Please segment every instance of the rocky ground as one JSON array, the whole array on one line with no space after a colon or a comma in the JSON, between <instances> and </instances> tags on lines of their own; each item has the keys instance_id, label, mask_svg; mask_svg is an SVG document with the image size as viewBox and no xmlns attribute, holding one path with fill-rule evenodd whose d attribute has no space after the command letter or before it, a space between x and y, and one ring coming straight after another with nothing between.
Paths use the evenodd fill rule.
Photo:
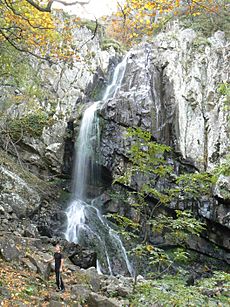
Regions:
<instances>
[{"instance_id":1,"label":"rocky ground","mask_svg":"<svg viewBox=\"0 0 230 307\"><path fill-rule=\"evenodd\" d=\"M47 244L48 238L37 239L17 237L6 233L5 237L1 237L0 280L0 298L1 306L98 306L128 306L129 302L127 298L132 291L132 278L119 276L115 277L104 275L99 275L94 267L85 270L73 264L68 258L67 254L71 249L67 242L65 248L65 266L63 274L63 279L67 288L64 293L56 292L55 283L55 278L53 270L53 265L48 264L44 261L49 259L53 251L53 244ZM89 256L90 252L85 251L85 255Z\"/></svg>"},{"instance_id":2,"label":"rocky ground","mask_svg":"<svg viewBox=\"0 0 230 307\"><path fill-rule=\"evenodd\" d=\"M96 255L92 252L70 244L60 238L65 228L65 210L68 197L68 184L64 183L63 177L70 178L74 148L74 141L82 111L87 102L100 99L100 92L109 83L108 71L118 60L114 49L102 50L98 43L91 41L83 50L82 56L91 55L90 65L85 68L85 63L75 63L73 68L54 67L50 70L44 66L44 79L48 91L56 87L54 111L51 104L35 101L32 110L25 102L12 106L1 120L0 150L0 306L90 306L94 307L129 306L133 285L130 277L99 275L94 267ZM103 124L101 151L103 164L110 181L123 173L127 160L126 151L127 145L123 136L127 127L141 127L145 130L152 131L156 139L171 145L179 150L184 158L192 158L196 166L202 169L212 168L219 163L227 151L229 144L229 116L224 102L226 98L218 89L219 84L227 81L228 64L227 57L229 45L222 32L218 32L209 39L199 37L191 30L176 30L161 34L154 44L144 44L133 50L127 63L127 69L122 88L117 98L106 103L101 111L100 118ZM222 175L219 179L214 192L215 199L200 201L197 208L200 216L206 219L209 227L207 236L191 243L190 248L210 257L225 261L225 265L229 264L229 197L230 183L229 176ZM64 245L65 260L65 270L62 274L66 284L66 292L61 294L55 291L55 283L52 268L43 262L53 253L53 246L57 240L57 234ZM123 208L119 202L109 202L109 197L105 198L107 212L116 213ZM207 290L206 297L219 295L225 287L223 279L220 284L217 280L215 291ZM22 131L21 124L30 123L35 111L35 129ZM169 287L162 282L151 288L170 295ZM157 306L158 302L144 301L140 293L140 301L131 306ZM48 122L40 121L40 116L47 112ZM81 38L85 39L88 30L84 29L80 31ZM184 159L178 167L191 161ZM79 260L83 265L85 269L78 268ZM8 97L4 95L0 98L7 101ZM197 270L199 279L203 273ZM40 135L36 129L39 123ZM206 76L205 71L211 72ZM202 150L207 147L209 151ZM22 121L18 120L18 114Z\"/></svg>"},{"instance_id":3,"label":"rocky ground","mask_svg":"<svg viewBox=\"0 0 230 307\"><path fill-rule=\"evenodd\" d=\"M134 307L151 306L169 306L171 302L175 306L229 306L229 287L230 283L229 274L220 271L216 272L211 271L207 265L196 267L196 275L184 271L185 277L184 281L182 274L169 275L165 275L155 279L145 279L141 276L137 276L137 282L134 293L133 280L131 277L103 275L98 273L94 266L87 269L82 269L69 260L74 258L70 256L75 249L75 260L77 259L83 263L86 258L92 260L92 253L86 250L82 253L76 252L82 249L78 246L61 239L61 243L64 248L65 262L64 270L62 275L66 288L64 293L56 291L53 264L48 264L44 261L50 258L54 249L55 239L51 239L47 237L42 237L38 239L16 236L6 232L0 239L0 306L47 306L56 307L60 306L93 307L121 307L130 306ZM184 299L189 300L188 303Z\"/></svg>"}]
</instances>

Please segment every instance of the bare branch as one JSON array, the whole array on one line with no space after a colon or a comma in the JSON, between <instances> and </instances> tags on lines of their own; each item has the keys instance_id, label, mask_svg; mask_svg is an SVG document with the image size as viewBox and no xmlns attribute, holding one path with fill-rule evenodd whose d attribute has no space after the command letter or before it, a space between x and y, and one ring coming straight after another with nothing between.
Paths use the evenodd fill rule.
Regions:
<instances>
[{"instance_id":1,"label":"bare branch","mask_svg":"<svg viewBox=\"0 0 230 307\"><path fill-rule=\"evenodd\" d=\"M48 1L47 6L45 7L41 6L38 4L33 0L26 0L26 2L27 2L38 10L42 12L51 12L51 8L53 3L56 2L62 4L66 6L70 6L73 5L78 4L82 5L87 4L91 1L89 0L83 2L79 1L67 2L60 0L52 0Z\"/></svg>"},{"instance_id":2,"label":"bare branch","mask_svg":"<svg viewBox=\"0 0 230 307\"><path fill-rule=\"evenodd\" d=\"M39 55L32 52L28 50L22 48L16 45L10 38L11 37L8 37L0 28L0 36L2 35L7 42L13 47L17 50L21 52L27 53L31 55L36 57L37 58L48 61L53 64L55 63L46 57L39 56Z\"/></svg>"},{"instance_id":3,"label":"bare branch","mask_svg":"<svg viewBox=\"0 0 230 307\"><path fill-rule=\"evenodd\" d=\"M91 37L82 44L79 49L80 49L90 41L94 39L96 35L98 28L99 24L98 26L98 21L96 17L95 18L95 27L94 32L92 36L93 37Z\"/></svg>"},{"instance_id":4,"label":"bare branch","mask_svg":"<svg viewBox=\"0 0 230 307\"><path fill-rule=\"evenodd\" d=\"M38 10L42 12L51 12L51 7L53 3L53 1L49 1L46 7L43 7L37 4L35 1L31 0L27 0L25 1L34 7Z\"/></svg>"},{"instance_id":5,"label":"bare branch","mask_svg":"<svg viewBox=\"0 0 230 307\"><path fill-rule=\"evenodd\" d=\"M78 1L80 0L76 1L75 1L68 3L64 1L59 0L55 0L52 2L57 2L62 4L66 6L70 6L73 5L78 4L82 5L89 4L91 0L83 1Z\"/></svg>"}]
</instances>

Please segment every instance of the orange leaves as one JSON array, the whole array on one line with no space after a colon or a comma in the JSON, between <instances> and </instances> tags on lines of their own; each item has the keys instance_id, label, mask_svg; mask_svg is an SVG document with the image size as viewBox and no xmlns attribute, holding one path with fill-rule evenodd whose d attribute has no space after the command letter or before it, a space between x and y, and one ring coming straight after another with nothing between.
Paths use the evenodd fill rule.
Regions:
<instances>
[{"instance_id":1,"label":"orange leaves","mask_svg":"<svg viewBox=\"0 0 230 307\"><path fill-rule=\"evenodd\" d=\"M122 38L122 42L129 46L130 45L139 41L144 36L149 36L153 35L154 30L164 24L170 19L175 16L196 16L202 14L216 13L220 8L217 4L216 0L193 0L189 1L173 0L127 0L123 7L119 6L116 16L116 23L113 19L113 23L115 26L114 31L110 31L115 38Z\"/></svg>"},{"instance_id":2,"label":"orange leaves","mask_svg":"<svg viewBox=\"0 0 230 307\"><path fill-rule=\"evenodd\" d=\"M0 41L7 41L17 49L23 51L31 53L39 57L52 59L54 57L59 57L59 53L61 59L66 59L74 54L73 50L71 48L72 36L69 21L63 17L56 16L46 12L41 12L24 0L9 0L0 2L0 9L1 13L0 20Z\"/></svg>"}]
</instances>

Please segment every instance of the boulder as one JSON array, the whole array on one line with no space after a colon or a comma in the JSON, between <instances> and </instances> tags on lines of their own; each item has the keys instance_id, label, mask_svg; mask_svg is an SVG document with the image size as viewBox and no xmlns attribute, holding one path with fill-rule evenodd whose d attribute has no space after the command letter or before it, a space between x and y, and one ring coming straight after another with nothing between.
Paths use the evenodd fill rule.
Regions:
<instances>
[{"instance_id":1,"label":"boulder","mask_svg":"<svg viewBox=\"0 0 230 307\"><path fill-rule=\"evenodd\" d=\"M133 287L133 279L129 277L120 276L116 277L112 276L108 276L106 279L102 280L102 284L101 286L103 293L104 293L108 296L115 296L119 297L126 298L132 293Z\"/></svg>"},{"instance_id":2,"label":"boulder","mask_svg":"<svg viewBox=\"0 0 230 307\"><path fill-rule=\"evenodd\" d=\"M2 258L6 261L9 261L18 260L22 253L17 245L17 244L13 238L10 238L6 239L6 237L0 237L0 254Z\"/></svg>"},{"instance_id":3,"label":"boulder","mask_svg":"<svg viewBox=\"0 0 230 307\"><path fill-rule=\"evenodd\" d=\"M229 205L230 205L230 176L228 176L220 175L216 183L214 191L214 195L220 200L223 202L224 202Z\"/></svg>"},{"instance_id":4,"label":"boulder","mask_svg":"<svg viewBox=\"0 0 230 307\"><path fill-rule=\"evenodd\" d=\"M92 267L96 267L96 264L97 256L95 252L84 248L78 245L76 245L76 249L75 250L69 257L69 258L71 261L71 262L80 267L84 269L86 269Z\"/></svg>"},{"instance_id":5,"label":"boulder","mask_svg":"<svg viewBox=\"0 0 230 307\"><path fill-rule=\"evenodd\" d=\"M121 306L120 302L114 299L105 297L96 293L92 292L91 292L87 301L88 306L93 307L119 307Z\"/></svg>"},{"instance_id":6,"label":"boulder","mask_svg":"<svg viewBox=\"0 0 230 307\"><path fill-rule=\"evenodd\" d=\"M45 260L47 260L51 258L50 255L43 253L38 251L38 252L28 255L27 256L28 258L31 262L37 269L37 272L41 274L42 275L44 279L48 279L51 271L51 267L50 264L45 262Z\"/></svg>"},{"instance_id":7,"label":"boulder","mask_svg":"<svg viewBox=\"0 0 230 307\"><path fill-rule=\"evenodd\" d=\"M37 228L38 227L30 222L29 224L25 226L23 234L24 238L25 237L37 238L39 234Z\"/></svg>"},{"instance_id":8,"label":"boulder","mask_svg":"<svg viewBox=\"0 0 230 307\"><path fill-rule=\"evenodd\" d=\"M21 261L26 268L33 272L37 272L37 267L31 262L29 258L23 257L25 258L21 258Z\"/></svg>"},{"instance_id":9,"label":"boulder","mask_svg":"<svg viewBox=\"0 0 230 307\"><path fill-rule=\"evenodd\" d=\"M90 285L92 291L95 292L99 292L99 291L101 287L101 284L103 277L104 279L103 275L99 275L97 272L96 268L92 267L84 271L84 273L87 277L88 284Z\"/></svg>"},{"instance_id":10,"label":"boulder","mask_svg":"<svg viewBox=\"0 0 230 307\"><path fill-rule=\"evenodd\" d=\"M88 285L81 284L77 285L79 284L75 285L73 285L70 290L71 291L71 295L74 295L74 299L80 301L87 301L91 292L91 290L90 290Z\"/></svg>"},{"instance_id":11,"label":"boulder","mask_svg":"<svg viewBox=\"0 0 230 307\"><path fill-rule=\"evenodd\" d=\"M20 218L24 218L29 215L33 214L40 206L40 197L37 191L34 189L24 180L15 173L0 165L0 191L1 189L0 199L2 206L4 210L9 211L9 205L12 210L16 215L16 216Z\"/></svg>"}]
</instances>

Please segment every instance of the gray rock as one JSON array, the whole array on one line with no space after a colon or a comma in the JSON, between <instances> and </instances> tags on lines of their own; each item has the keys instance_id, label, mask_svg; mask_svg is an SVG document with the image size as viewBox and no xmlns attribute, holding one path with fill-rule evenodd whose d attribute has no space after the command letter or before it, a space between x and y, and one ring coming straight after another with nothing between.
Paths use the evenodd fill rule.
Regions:
<instances>
[{"instance_id":1,"label":"gray rock","mask_svg":"<svg viewBox=\"0 0 230 307\"><path fill-rule=\"evenodd\" d=\"M35 113L39 110L49 116L47 122L42 130L41 136L32 135L24 133L20 140L20 144L16 144L16 148L20 156L24 161L29 163L34 172L49 176L51 171L54 174L61 174L62 172L64 149L67 126L70 117L74 118L80 113L79 102L84 102L89 100L90 95L92 100L97 98L97 94L105 85L105 75L108 71L111 64L111 60L116 57L116 52L112 47L107 50L101 50L101 36L97 33L92 41L92 32L86 27L76 28L73 34L76 47L82 46L78 52L81 60L73 60L71 64L60 63L52 66L46 62L42 62L32 57L31 64L35 70L39 69L44 91L51 99L42 101L34 99L32 106L24 102L13 105L6 111L8 118L18 118ZM20 93L19 89L0 86L1 93L5 93L0 98L0 105L5 105L11 95L15 90ZM4 122L5 126L8 124Z\"/></svg>"},{"instance_id":2,"label":"gray rock","mask_svg":"<svg viewBox=\"0 0 230 307\"><path fill-rule=\"evenodd\" d=\"M22 258L20 259L23 264L31 271L33 272L37 272L38 271L36 266L31 262L29 258Z\"/></svg>"},{"instance_id":3,"label":"gray rock","mask_svg":"<svg viewBox=\"0 0 230 307\"><path fill-rule=\"evenodd\" d=\"M51 271L51 267L49 263L48 264L44 261L50 259L50 255L46 254L43 253L38 251L36 254L34 253L30 255L27 256L28 258L31 262L37 269L38 270L36 271L42 275L44 279L48 279Z\"/></svg>"},{"instance_id":4,"label":"gray rock","mask_svg":"<svg viewBox=\"0 0 230 307\"><path fill-rule=\"evenodd\" d=\"M60 302L52 299L52 301L51 299L48 306L51 307L58 307L67 306L64 302Z\"/></svg>"},{"instance_id":5,"label":"gray rock","mask_svg":"<svg viewBox=\"0 0 230 307\"><path fill-rule=\"evenodd\" d=\"M27 225L24 231L23 236L27 237L31 237L34 238L38 237L39 234L38 233L37 227L34 225L30 223L31 224Z\"/></svg>"},{"instance_id":6,"label":"gray rock","mask_svg":"<svg viewBox=\"0 0 230 307\"><path fill-rule=\"evenodd\" d=\"M6 210L12 213L11 208L18 217L23 218L37 210L40 204L40 197L38 193L27 184L29 183L26 182L16 174L10 171L6 168L0 165L0 190L1 188L0 201L4 208L6 203Z\"/></svg>"},{"instance_id":7,"label":"gray rock","mask_svg":"<svg viewBox=\"0 0 230 307\"><path fill-rule=\"evenodd\" d=\"M121 306L120 302L114 299L111 299L103 296L96 293L91 292L87 301L87 304L91 307L121 307Z\"/></svg>"},{"instance_id":8,"label":"gray rock","mask_svg":"<svg viewBox=\"0 0 230 307\"><path fill-rule=\"evenodd\" d=\"M17 260L19 259L20 255L21 254L19 249L16 245L16 242L11 238L6 239L6 237L1 237L0 240L0 254L2 258L6 261L10 261Z\"/></svg>"},{"instance_id":9,"label":"gray rock","mask_svg":"<svg viewBox=\"0 0 230 307\"><path fill-rule=\"evenodd\" d=\"M3 215L5 214L5 210L3 206L0 205L0 214Z\"/></svg>"},{"instance_id":10,"label":"gray rock","mask_svg":"<svg viewBox=\"0 0 230 307\"><path fill-rule=\"evenodd\" d=\"M228 176L220 175L216 184L214 191L214 195L216 196L220 199L229 203L230 205L230 176Z\"/></svg>"},{"instance_id":11,"label":"gray rock","mask_svg":"<svg viewBox=\"0 0 230 307\"><path fill-rule=\"evenodd\" d=\"M84 248L80 246L76 246L75 250L69 257L69 258L71 261L71 262L80 267L86 269L90 267L96 267L96 261L97 257L96 252Z\"/></svg>"},{"instance_id":12,"label":"gray rock","mask_svg":"<svg viewBox=\"0 0 230 307\"><path fill-rule=\"evenodd\" d=\"M92 267L88 269L84 271L84 272L87 277L87 279L92 291L95 292L99 292L99 291L101 287L101 279L103 279L103 276L98 274L96 268Z\"/></svg>"},{"instance_id":13,"label":"gray rock","mask_svg":"<svg viewBox=\"0 0 230 307\"><path fill-rule=\"evenodd\" d=\"M220 83L229 81L227 71L229 71L228 50L228 42L223 39L223 33L217 33L210 39L200 38L192 29L180 30L176 28L168 32L159 34L155 39L153 44L144 43L131 50L122 85L115 98L104 104L100 114L107 120L102 132L102 153L105 159L104 164L111 169L110 154L115 161L117 154L125 153L125 144L122 131L124 127L140 127L151 132L158 141L172 145L181 152L184 158L193 160L200 169L206 168L210 169L220 162L220 158L228 152L230 131L228 123L228 113L225 107L224 97L217 92ZM116 163L112 169L117 169ZM221 44L221 50L218 49Z\"/></svg>"},{"instance_id":14,"label":"gray rock","mask_svg":"<svg viewBox=\"0 0 230 307\"><path fill-rule=\"evenodd\" d=\"M81 301L87 301L90 295L91 291L89 288L89 285L79 284L81 285L74 285L72 286L70 291L72 292L70 293L76 297L75 299Z\"/></svg>"},{"instance_id":15,"label":"gray rock","mask_svg":"<svg viewBox=\"0 0 230 307\"><path fill-rule=\"evenodd\" d=\"M110 276L103 282L102 280L102 288L104 292L105 293L109 296L126 297L132 293L132 291L133 279L128 277L121 276L117 277Z\"/></svg>"},{"instance_id":16,"label":"gray rock","mask_svg":"<svg viewBox=\"0 0 230 307\"><path fill-rule=\"evenodd\" d=\"M11 293L10 292L6 287L2 286L0 286L0 296L3 297L5 298L3 299L9 299L11 297Z\"/></svg>"},{"instance_id":17,"label":"gray rock","mask_svg":"<svg viewBox=\"0 0 230 307\"><path fill-rule=\"evenodd\" d=\"M180 166L173 163L175 170L193 165L200 170L210 170L223 161L230 145L230 136L229 115L225 105L226 97L217 92L219 85L224 82L229 82L229 61L228 56L229 44L222 33L217 33L211 38L201 37L191 29L181 29L172 27L170 31L160 33L151 44L143 43L131 50L127 61L126 70L121 87L114 98L103 104L100 114L102 118L101 153L102 165L110 171L114 180L125 173L123 172L131 167L129 156L130 141L126 136L127 127L140 127L144 130L149 131L158 142L170 145L182 155ZM214 222L224 227L225 231L217 231L217 227L209 227L208 239L217 244L229 249L229 242L226 238L230 235L226 228L230 224L229 205L229 183L227 178L221 178L214 192L221 202L219 203L214 199L201 197L195 206L199 215L206 219L209 224ZM147 178L142 178L139 174L128 180L128 185L136 191ZM170 204L172 209L186 209L194 207L194 203L182 199L175 204ZM104 206L105 212L117 212L118 206L123 207L120 202L112 201ZM170 184L158 180L155 188L160 189L167 188ZM138 219L134 212L127 212L133 219ZM126 208L119 209L118 213L124 214Z\"/></svg>"}]
</instances>

